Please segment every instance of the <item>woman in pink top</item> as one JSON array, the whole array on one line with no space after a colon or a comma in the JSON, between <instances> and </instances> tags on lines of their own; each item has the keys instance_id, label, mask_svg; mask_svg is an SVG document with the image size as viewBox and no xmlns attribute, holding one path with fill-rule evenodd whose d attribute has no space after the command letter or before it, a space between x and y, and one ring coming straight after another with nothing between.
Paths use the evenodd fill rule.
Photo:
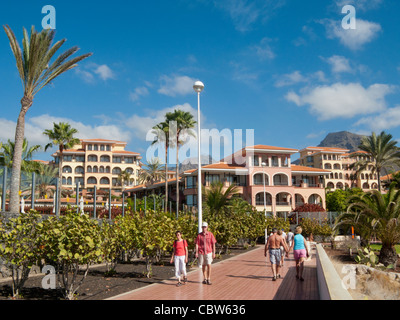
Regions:
<instances>
[{"instance_id":1,"label":"woman in pink top","mask_svg":"<svg viewBox=\"0 0 400 320\"><path fill-rule=\"evenodd\" d=\"M178 287L182 285L181 278L182 275L183 277L183 284L186 284L187 281L186 264L188 261L188 248L187 241L183 239L182 240L182 235L180 231L177 231L176 234L177 240L174 241L173 248L173 252L170 263L172 264L175 260L175 275L178 281L177 287L178 285Z\"/></svg>"}]
</instances>

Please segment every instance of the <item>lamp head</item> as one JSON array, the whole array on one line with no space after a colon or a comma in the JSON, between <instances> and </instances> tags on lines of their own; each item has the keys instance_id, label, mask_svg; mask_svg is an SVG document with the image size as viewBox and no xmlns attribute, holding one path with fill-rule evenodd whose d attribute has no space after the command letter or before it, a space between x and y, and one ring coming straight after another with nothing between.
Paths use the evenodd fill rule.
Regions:
<instances>
[{"instance_id":1,"label":"lamp head","mask_svg":"<svg viewBox=\"0 0 400 320\"><path fill-rule=\"evenodd\" d=\"M196 81L193 86L193 89L198 93L202 92L204 88L204 84L200 81Z\"/></svg>"}]
</instances>

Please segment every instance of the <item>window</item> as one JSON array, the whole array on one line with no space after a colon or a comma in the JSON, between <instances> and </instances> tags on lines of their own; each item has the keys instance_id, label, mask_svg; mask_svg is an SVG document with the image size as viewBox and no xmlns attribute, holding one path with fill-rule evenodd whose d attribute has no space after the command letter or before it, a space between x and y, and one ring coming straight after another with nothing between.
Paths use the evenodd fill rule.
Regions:
<instances>
[{"instance_id":1,"label":"window","mask_svg":"<svg viewBox=\"0 0 400 320\"><path fill-rule=\"evenodd\" d=\"M114 158L113 156L113 163L121 163L122 159L123 158L115 156Z\"/></svg>"},{"instance_id":2,"label":"window","mask_svg":"<svg viewBox=\"0 0 400 320\"><path fill-rule=\"evenodd\" d=\"M88 158L88 162L97 162L98 161L98 157L95 155L89 155Z\"/></svg>"},{"instance_id":3,"label":"window","mask_svg":"<svg viewBox=\"0 0 400 320\"><path fill-rule=\"evenodd\" d=\"M307 162L313 162L313 156L307 156Z\"/></svg>"},{"instance_id":4,"label":"window","mask_svg":"<svg viewBox=\"0 0 400 320\"><path fill-rule=\"evenodd\" d=\"M124 170L130 174L133 174L134 172L135 171L131 168L126 168L128 169Z\"/></svg>"},{"instance_id":5,"label":"window","mask_svg":"<svg viewBox=\"0 0 400 320\"><path fill-rule=\"evenodd\" d=\"M260 166L259 159L259 157L258 156L254 156L253 158L253 162L254 166Z\"/></svg>"},{"instance_id":6,"label":"window","mask_svg":"<svg viewBox=\"0 0 400 320\"><path fill-rule=\"evenodd\" d=\"M219 182L220 180L220 176L215 174L210 174L206 173L205 178L206 181L208 185L213 183L214 182Z\"/></svg>"},{"instance_id":7,"label":"window","mask_svg":"<svg viewBox=\"0 0 400 320\"><path fill-rule=\"evenodd\" d=\"M90 166L87 167L87 172L90 173L92 172L92 167Z\"/></svg>"},{"instance_id":8,"label":"window","mask_svg":"<svg viewBox=\"0 0 400 320\"><path fill-rule=\"evenodd\" d=\"M84 168L82 167L76 167L75 172L75 174L84 174Z\"/></svg>"},{"instance_id":9,"label":"window","mask_svg":"<svg viewBox=\"0 0 400 320\"><path fill-rule=\"evenodd\" d=\"M106 177L103 177L102 179L101 177L100 184L105 185L106 185L110 184L110 180Z\"/></svg>"},{"instance_id":10,"label":"window","mask_svg":"<svg viewBox=\"0 0 400 320\"><path fill-rule=\"evenodd\" d=\"M85 156L80 155L76 155L78 156L75 156L76 162L85 162Z\"/></svg>"},{"instance_id":11,"label":"window","mask_svg":"<svg viewBox=\"0 0 400 320\"><path fill-rule=\"evenodd\" d=\"M98 145L94 145L94 151L98 151Z\"/></svg>"},{"instance_id":12,"label":"window","mask_svg":"<svg viewBox=\"0 0 400 320\"><path fill-rule=\"evenodd\" d=\"M106 155L104 155L100 157L100 162L110 162L110 156Z\"/></svg>"},{"instance_id":13,"label":"window","mask_svg":"<svg viewBox=\"0 0 400 320\"><path fill-rule=\"evenodd\" d=\"M134 162L134 158L132 157L125 157L125 163L133 164Z\"/></svg>"},{"instance_id":14,"label":"window","mask_svg":"<svg viewBox=\"0 0 400 320\"><path fill-rule=\"evenodd\" d=\"M110 145L106 145L106 151L111 151L111 146Z\"/></svg>"},{"instance_id":15,"label":"window","mask_svg":"<svg viewBox=\"0 0 400 320\"><path fill-rule=\"evenodd\" d=\"M104 173L105 171L104 167L102 165L99 170L100 173Z\"/></svg>"},{"instance_id":16,"label":"window","mask_svg":"<svg viewBox=\"0 0 400 320\"><path fill-rule=\"evenodd\" d=\"M90 177L89 179L88 177L87 183L90 184L97 184L97 179L94 177Z\"/></svg>"},{"instance_id":17,"label":"window","mask_svg":"<svg viewBox=\"0 0 400 320\"><path fill-rule=\"evenodd\" d=\"M72 185L72 179L71 177L67 178L63 177L62 180L62 184L65 185Z\"/></svg>"},{"instance_id":18,"label":"window","mask_svg":"<svg viewBox=\"0 0 400 320\"><path fill-rule=\"evenodd\" d=\"M188 195L186 198L186 203L188 207L198 206L197 205L197 196L195 195Z\"/></svg>"},{"instance_id":19,"label":"window","mask_svg":"<svg viewBox=\"0 0 400 320\"><path fill-rule=\"evenodd\" d=\"M187 177L186 180L186 188L188 189L192 189L197 187L197 177Z\"/></svg>"},{"instance_id":20,"label":"window","mask_svg":"<svg viewBox=\"0 0 400 320\"><path fill-rule=\"evenodd\" d=\"M117 167L115 168L113 168L112 173L113 174L120 174L121 173L121 169Z\"/></svg>"},{"instance_id":21,"label":"window","mask_svg":"<svg viewBox=\"0 0 400 320\"><path fill-rule=\"evenodd\" d=\"M100 146L100 151L105 151L105 146L103 145Z\"/></svg>"},{"instance_id":22,"label":"window","mask_svg":"<svg viewBox=\"0 0 400 320\"><path fill-rule=\"evenodd\" d=\"M67 166L63 167L63 168L62 172L65 173L72 173L72 168L70 166Z\"/></svg>"},{"instance_id":23,"label":"window","mask_svg":"<svg viewBox=\"0 0 400 320\"><path fill-rule=\"evenodd\" d=\"M64 155L63 157L63 161L66 162L71 162L72 160L72 155Z\"/></svg>"},{"instance_id":24,"label":"window","mask_svg":"<svg viewBox=\"0 0 400 320\"><path fill-rule=\"evenodd\" d=\"M90 143L87 147L88 152L89 151L92 151L93 149L93 147Z\"/></svg>"},{"instance_id":25,"label":"window","mask_svg":"<svg viewBox=\"0 0 400 320\"><path fill-rule=\"evenodd\" d=\"M82 186L84 185L84 178L82 177L76 177L75 180L75 184L78 183Z\"/></svg>"},{"instance_id":26,"label":"window","mask_svg":"<svg viewBox=\"0 0 400 320\"><path fill-rule=\"evenodd\" d=\"M277 167L278 167L279 163L278 161L278 157L276 156L272 156L271 160L272 164L272 166Z\"/></svg>"},{"instance_id":27,"label":"window","mask_svg":"<svg viewBox=\"0 0 400 320\"><path fill-rule=\"evenodd\" d=\"M99 167L95 166L93 168L93 173L98 173L98 168Z\"/></svg>"}]
</instances>

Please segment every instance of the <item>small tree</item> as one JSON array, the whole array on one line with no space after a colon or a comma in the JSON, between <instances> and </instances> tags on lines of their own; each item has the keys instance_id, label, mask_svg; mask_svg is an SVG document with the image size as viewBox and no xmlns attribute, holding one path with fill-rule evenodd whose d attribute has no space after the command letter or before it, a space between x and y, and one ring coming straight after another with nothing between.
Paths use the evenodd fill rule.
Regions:
<instances>
[{"instance_id":1,"label":"small tree","mask_svg":"<svg viewBox=\"0 0 400 320\"><path fill-rule=\"evenodd\" d=\"M94 263L98 263L102 261L101 236L97 220L89 219L88 215L80 215L73 211L68 211L66 215L59 218L52 217L39 224L41 231L41 236L40 243L43 250L43 256L49 263L55 263L58 276L58 283L62 288L66 299L70 300L74 299L76 293L79 288L85 279L89 270L89 266ZM84 273L80 280L78 280L78 272L83 264L85 266Z\"/></svg>"},{"instance_id":2,"label":"small tree","mask_svg":"<svg viewBox=\"0 0 400 320\"><path fill-rule=\"evenodd\" d=\"M8 222L0 224L0 257L5 262L5 266L11 271L13 284L12 287L13 297L19 297L22 289L29 275L31 268L37 262L39 254L39 247L38 243L39 235L37 226L38 226L40 215L31 210L28 214L20 214L18 217L10 219Z\"/></svg>"}]
</instances>

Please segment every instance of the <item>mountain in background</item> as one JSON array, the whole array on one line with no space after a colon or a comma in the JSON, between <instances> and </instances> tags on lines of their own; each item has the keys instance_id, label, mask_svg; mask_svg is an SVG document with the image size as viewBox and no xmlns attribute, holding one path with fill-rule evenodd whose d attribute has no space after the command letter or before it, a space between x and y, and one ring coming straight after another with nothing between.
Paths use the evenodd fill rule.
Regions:
<instances>
[{"instance_id":1,"label":"mountain in background","mask_svg":"<svg viewBox=\"0 0 400 320\"><path fill-rule=\"evenodd\" d=\"M189 158L184 160L180 165L179 170L180 173L189 170L193 169L197 169L198 167L197 162L198 164L198 158L196 157L192 157L194 158ZM218 162L211 157L212 156L203 155L202 154L201 159L202 166L214 163ZM168 169L175 172L176 170L176 166L172 166Z\"/></svg>"},{"instance_id":2,"label":"mountain in background","mask_svg":"<svg viewBox=\"0 0 400 320\"><path fill-rule=\"evenodd\" d=\"M359 150L359 148L358 148L361 143L361 139L365 136L352 133L345 131L340 131L342 132L330 133L325 137L325 139L317 146L320 147L334 147L346 149L351 150L348 152L354 152Z\"/></svg>"}]
</instances>

